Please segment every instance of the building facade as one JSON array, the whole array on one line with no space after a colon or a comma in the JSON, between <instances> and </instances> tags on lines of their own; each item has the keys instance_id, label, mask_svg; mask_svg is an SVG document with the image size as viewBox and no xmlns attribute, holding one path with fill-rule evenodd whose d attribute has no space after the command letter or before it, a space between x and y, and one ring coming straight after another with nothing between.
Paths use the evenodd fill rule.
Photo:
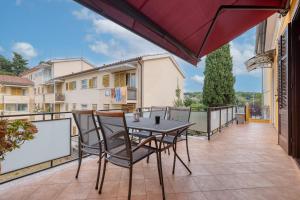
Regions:
<instances>
[{"instance_id":1,"label":"building facade","mask_svg":"<svg viewBox=\"0 0 300 200\"><path fill-rule=\"evenodd\" d=\"M84 60L55 60L41 64L36 68L22 74L22 77L26 77L34 82L34 111L40 111L59 112L86 109L92 109L96 110L105 109L123 109L131 111L139 107L162 106L172 106L176 97L175 92L177 88L181 89L183 99L183 93L184 75L173 57L167 54L143 56L113 63L99 67L95 67Z\"/></svg>"},{"instance_id":2,"label":"building facade","mask_svg":"<svg viewBox=\"0 0 300 200\"><path fill-rule=\"evenodd\" d=\"M31 112L33 108L32 107L34 99L33 94L33 89L34 83L28 79L15 76L1 75L0 76L0 109L1 115L5 115L24 114Z\"/></svg>"},{"instance_id":3,"label":"building facade","mask_svg":"<svg viewBox=\"0 0 300 200\"><path fill-rule=\"evenodd\" d=\"M300 73L300 60L299 56L300 46L300 15L299 0L290 0L290 9L284 16L277 14L275 14L259 25L257 29L256 46L256 59L257 66L262 68L263 74L263 103L271 108L270 116L275 127L278 131L278 143L288 154L298 159L300 158L300 112L299 114L300 102L299 90L300 88L300 81L297 77Z\"/></svg>"}]
</instances>

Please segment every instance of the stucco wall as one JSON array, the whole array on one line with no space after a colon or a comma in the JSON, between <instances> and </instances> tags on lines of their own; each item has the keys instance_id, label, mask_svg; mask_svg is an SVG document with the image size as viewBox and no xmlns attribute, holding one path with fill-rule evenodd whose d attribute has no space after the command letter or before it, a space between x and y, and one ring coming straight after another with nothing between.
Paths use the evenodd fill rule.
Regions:
<instances>
[{"instance_id":1,"label":"stucco wall","mask_svg":"<svg viewBox=\"0 0 300 200\"><path fill-rule=\"evenodd\" d=\"M172 59L168 58L162 58L149 60L145 60L143 64L143 76L142 80L143 84L143 107L154 106L173 106L174 101L176 97L175 92L178 83L178 85L181 90L181 94L183 98L184 78L180 72L171 60Z\"/></svg>"},{"instance_id":2,"label":"stucco wall","mask_svg":"<svg viewBox=\"0 0 300 200\"><path fill-rule=\"evenodd\" d=\"M94 67L81 60L76 60L78 61L72 61L58 62L54 62L53 65L53 77L55 78L61 76L67 75L73 73L79 72L85 70L91 69Z\"/></svg>"}]
</instances>

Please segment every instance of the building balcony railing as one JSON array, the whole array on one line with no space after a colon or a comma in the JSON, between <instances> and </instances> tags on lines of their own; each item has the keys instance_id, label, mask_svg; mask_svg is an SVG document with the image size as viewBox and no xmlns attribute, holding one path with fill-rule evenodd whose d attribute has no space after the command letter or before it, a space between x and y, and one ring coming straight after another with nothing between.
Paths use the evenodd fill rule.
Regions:
<instances>
[{"instance_id":1,"label":"building balcony railing","mask_svg":"<svg viewBox=\"0 0 300 200\"><path fill-rule=\"evenodd\" d=\"M63 94L55 94L55 101L65 101L65 95Z\"/></svg>"},{"instance_id":2,"label":"building balcony railing","mask_svg":"<svg viewBox=\"0 0 300 200\"><path fill-rule=\"evenodd\" d=\"M17 103L28 104L29 102L29 98L30 100L29 96L23 95L0 95L0 103Z\"/></svg>"},{"instance_id":3,"label":"building balcony railing","mask_svg":"<svg viewBox=\"0 0 300 200\"><path fill-rule=\"evenodd\" d=\"M124 86L126 87L117 87L112 89L111 96L111 102L114 104L123 104L132 103L136 103L137 97L137 89L135 88Z\"/></svg>"}]
</instances>

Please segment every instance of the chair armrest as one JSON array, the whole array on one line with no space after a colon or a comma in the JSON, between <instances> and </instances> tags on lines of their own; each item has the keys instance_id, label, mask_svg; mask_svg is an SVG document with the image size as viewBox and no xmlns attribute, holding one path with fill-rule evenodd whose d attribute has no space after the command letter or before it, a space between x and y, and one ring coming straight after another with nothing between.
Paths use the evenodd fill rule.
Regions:
<instances>
[{"instance_id":1,"label":"chair armrest","mask_svg":"<svg viewBox=\"0 0 300 200\"><path fill-rule=\"evenodd\" d=\"M133 152L144 146L146 146L144 145L154 140L155 141L155 145L157 149L157 141L155 136L151 136L149 137L148 137L143 140L142 141L142 142L137 145L132 151Z\"/></svg>"}]
</instances>

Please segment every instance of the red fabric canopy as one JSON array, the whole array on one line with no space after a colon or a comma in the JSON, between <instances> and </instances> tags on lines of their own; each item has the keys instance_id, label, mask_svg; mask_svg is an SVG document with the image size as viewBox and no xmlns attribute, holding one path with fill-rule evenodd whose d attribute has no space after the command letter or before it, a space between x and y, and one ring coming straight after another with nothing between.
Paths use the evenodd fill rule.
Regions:
<instances>
[{"instance_id":1,"label":"red fabric canopy","mask_svg":"<svg viewBox=\"0 0 300 200\"><path fill-rule=\"evenodd\" d=\"M75 0L78 2L141 36L195 65L196 65L200 58L227 43L236 37L259 23L274 13L285 9L287 5L288 0Z\"/></svg>"}]
</instances>

